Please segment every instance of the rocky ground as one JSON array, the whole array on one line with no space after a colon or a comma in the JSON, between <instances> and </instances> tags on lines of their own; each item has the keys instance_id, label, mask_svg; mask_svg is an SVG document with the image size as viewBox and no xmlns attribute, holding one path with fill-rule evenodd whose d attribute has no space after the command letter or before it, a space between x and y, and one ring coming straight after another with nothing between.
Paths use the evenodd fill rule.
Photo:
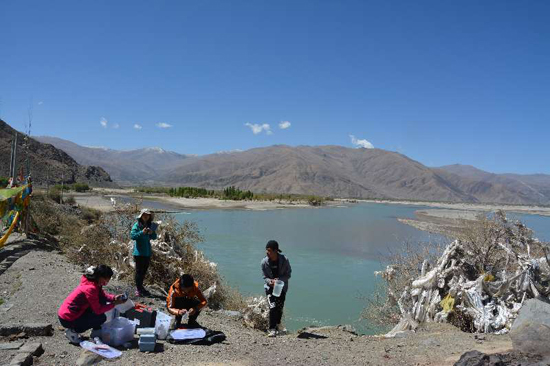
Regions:
<instances>
[{"instance_id":1,"label":"rocky ground","mask_svg":"<svg viewBox=\"0 0 550 366\"><path fill-rule=\"evenodd\" d=\"M207 346L175 345L159 341L156 353L142 353L136 348L124 350L122 356L112 363L121 365L292 365L453 365L465 351L476 350L489 353L505 352L512 347L508 336L485 335L479 336L462 332L451 326L443 324L431 324L413 334L397 339L385 339L380 337L356 335L342 328L314 329L309 330L313 335L293 333L275 338L267 338L264 333L244 327L240 318L223 312L205 310L199 319L202 325L214 330L223 331L228 338L224 343ZM56 312L62 301L78 283L82 269L68 262L63 255L55 251L47 251L37 247L15 261L0 276L0 297L4 303L0 305L0 327L8 324L39 323L52 323L54 331L52 336L35 337L19 339L15 336L0 338L0 343L28 342L41 342L45 351L43 355L34 358L34 365L74 365L82 352L82 348L68 344L58 323ZM16 350L4 350L0 348L0 364L10 362L16 355ZM157 308L163 308L163 300L150 298L142 301ZM112 281L109 285L111 291L125 287L123 283Z\"/></svg>"}]
</instances>

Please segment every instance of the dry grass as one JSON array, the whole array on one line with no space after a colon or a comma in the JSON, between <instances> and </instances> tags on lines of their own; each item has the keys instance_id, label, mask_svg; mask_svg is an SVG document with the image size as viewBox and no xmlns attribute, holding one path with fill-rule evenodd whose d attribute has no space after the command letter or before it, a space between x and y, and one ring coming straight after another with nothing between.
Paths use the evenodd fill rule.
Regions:
<instances>
[{"instance_id":1,"label":"dry grass","mask_svg":"<svg viewBox=\"0 0 550 366\"><path fill-rule=\"evenodd\" d=\"M45 196L41 196L33 198L32 216L40 232L56 236L60 248L70 260L82 266L96 265L102 263L112 267L117 277L132 284L134 273L132 251L133 247L130 238L130 230L135 221L141 205L125 206L112 213L103 213L85 208L75 208L59 204ZM211 308L222 308L230 310L241 310L245 305L243 298L237 291L229 287L218 272L216 266L207 259L195 246L203 240L196 225L192 222L179 223L166 213L155 217L155 221L162 220L162 225L158 228L159 242L154 246L149 270L145 281L146 285L167 291L170 285L183 273L191 273L204 289L216 284L216 291L208 303Z\"/></svg>"}]
</instances>

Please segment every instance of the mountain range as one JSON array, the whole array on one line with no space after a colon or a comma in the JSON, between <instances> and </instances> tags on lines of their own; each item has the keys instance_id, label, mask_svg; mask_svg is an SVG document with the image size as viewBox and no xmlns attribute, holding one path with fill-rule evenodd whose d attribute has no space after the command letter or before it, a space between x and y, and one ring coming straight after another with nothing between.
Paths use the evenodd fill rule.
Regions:
<instances>
[{"instance_id":1,"label":"mountain range","mask_svg":"<svg viewBox=\"0 0 550 366\"><path fill-rule=\"evenodd\" d=\"M277 145L241 151L219 153L201 156L184 155L155 148L121 151L102 148L84 147L65 140L49 137L37 137L40 141L50 143L65 151L81 164L101 165L118 183L132 185L194 186L215 189L221 189L231 185L255 192L307 194L347 198L378 198L439 201L550 205L550 175L492 174L467 165L452 165L435 168L430 168L399 153L380 149L360 149L337 146L296 146Z\"/></svg>"},{"instance_id":2,"label":"mountain range","mask_svg":"<svg viewBox=\"0 0 550 366\"><path fill-rule=\"evenodd\" d=\"M109 149L102 147L89 147L81 146L70 141L54 137L44 136L39 136L35 138L40 142L50 144L64 151L76 160L79 164L86 165L97 165L102 167L109 173L113 180L122 185L135 185L158 184L157 177L167 170L176 167L190 156L163 150L162 148L156 147L125 151Z\"/></svg>"},{"instance_id":3,"label":"mountain range","mask_svg":"<svg viewBox=\"0 0 550 366\"><path fill-rule=\"evenodd\" d=\"M113 186L115 185L107 172L103 168L92 165L86 166L79 164L67 153L49 144L45 144L38 141L33 138L29 138L27 143L25 142L26 136L12 128L4 121L0 119L0 177L8 177L9 173L12 142L16 134L18 143L17 166L24 169L24 173L26 176L27 159L31 170L31 174L33 181L39 185L54 184L63 182L69 184L78 182L83 183L88 183L94 186Z\"/></svg>"}]
</instances>

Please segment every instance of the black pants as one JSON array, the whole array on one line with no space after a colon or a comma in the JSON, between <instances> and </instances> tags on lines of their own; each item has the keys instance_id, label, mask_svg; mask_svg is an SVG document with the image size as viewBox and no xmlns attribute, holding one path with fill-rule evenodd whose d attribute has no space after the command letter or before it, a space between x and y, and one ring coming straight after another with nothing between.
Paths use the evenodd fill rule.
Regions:
<instances>
[{"instance_id":1,"label":"black pants","mask_svg":"<svg viewBox=\"0 0 550 366\"><path fill-rule=\"evenodd\" d=\"M192 308L196 308L200 303L199 299L191 298L193 299L181 297L177 297L172 301L174 301L173 308L180 309L184 309L188 310ZM192 325L196 324L200 311L197 310L193 315L189 316L188 324ZM182 315L176 315L175 320L175 326L176 328L181 325Z\"/></svg>"},{"instance_id":2,"label":"black pants","mask_svg":"<svg viewBox=\"0 0 550 366\"><path fill-rule=\"evenodd\" d=\"M150 257L144 256L134 256L135 264L135 281L136 287L138 291L143 291L144 289L143 284L150 262Z\"/></svg>"},{"instance_id":3,"label":"black pants","mask_svg":"<svg viewBox=\"0 0 550 366\"><path fill-rule=\"evenodd\" d=\"M82 333L89 329L100 329L102 324L106 321L106 314L101 314L99 315L94 313L89 307L81 316L73 321L69 321L59 318L59 320L62 326L69 329L74 329L78 333Z\"/></svg>"},{"instance_id":4,"label":"black pants","mask_svg":"<svg viewBox=\"0 0 550 366\"><path fill-rule=\"evenodd\" d=\"M280 296L276 297L272 295L273 288L271 286L270 289L265 291L268 299L269 307L269 329L276 329L277 325L281 323L283 312L284 303L286 298L286 292L282 292Z\"/></svg>"}]
</instances>

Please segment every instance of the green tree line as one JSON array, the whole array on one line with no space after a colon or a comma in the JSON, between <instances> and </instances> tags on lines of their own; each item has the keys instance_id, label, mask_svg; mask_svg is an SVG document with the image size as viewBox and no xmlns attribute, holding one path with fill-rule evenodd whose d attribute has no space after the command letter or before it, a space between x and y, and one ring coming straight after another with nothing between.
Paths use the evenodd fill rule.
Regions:
<instances>
[{"instance_id":1,"label":"green tree line","mask_svg":"<svg viewBox=\"0 0 550 366\"><path fill-rule=\"evenodd\" d=\"M166 194L172 197L197 198L213 198L231 200L244 200L267 201L306 202L313 206L321 206L327 201L333 200L331 198L309 195L285 194L255 193L249 190L244 191L232 186L220 190L209 190L204 188L192 187L175 187L171 188L165 187L139 187L134 189L138 192L152 194Z\"/></svg>"}]
</instances>

